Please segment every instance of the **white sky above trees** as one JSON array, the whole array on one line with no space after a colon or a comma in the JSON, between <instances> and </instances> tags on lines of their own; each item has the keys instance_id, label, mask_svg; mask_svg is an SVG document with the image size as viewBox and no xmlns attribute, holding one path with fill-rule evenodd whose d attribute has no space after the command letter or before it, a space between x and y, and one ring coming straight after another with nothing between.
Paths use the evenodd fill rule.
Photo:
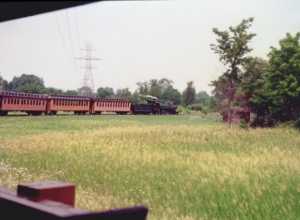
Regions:
<instances>
[{"instance_id":1,"label":"white sky above trees","mask_svg":"<svg viewBox=\"0 0 300 220\"><path fill-rule=\"evenodd\" d=\"M64 89L77 89L82 85L83 77L82 63L74 58L84 55L79 51L89 42L95 49L94 56L104 59L94 63L96 68L93 72L96 88L107 86L115 89L128 87L132 92L136 87L136 82L165 77L173 80L175 87L182 91L185 87L187 81L194 81L197 91L203 90L212 91L208 84L222 74L223 67L219 62L217 57L210 49L210 44L215 42L215 37L212 32L213 26L222 29L238 24L243 18L254 17L255 19L252 31L257 34L251 45L254 49L252 55L265 57L269 51L270 46L277 46L280 39L284 37L287 32L293 33L300 32L300 0L228 0L224 1L216 0L176 0L178 1L102 2L27 18L0 23L0 75L9 80L14 76L24 73L37 75L44 79L46 86Z\"/></svg>"}]
</instances>

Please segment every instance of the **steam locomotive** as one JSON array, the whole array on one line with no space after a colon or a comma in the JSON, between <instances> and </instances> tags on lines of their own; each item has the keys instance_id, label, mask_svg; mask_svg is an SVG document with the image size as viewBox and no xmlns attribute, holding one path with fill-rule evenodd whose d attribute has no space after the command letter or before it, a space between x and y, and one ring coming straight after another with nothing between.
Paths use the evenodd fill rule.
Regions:
<instances>
[{"instance_id":1,"label":"steam locomotive","mask_svg":"<svg viewBox=\"0 0 300 220\"><path fill-rule=\"evenodd\" d=\"M29 115L55 115L59 112L72 112L79 115L88 114L100 114L104 112L120 114L177 114L176 110L178 106L170 104L162 104L156 97L150 96L145 96L146 103L133 103L125 99L106 99L89 97L79 96L62 96L16 92L10 91L0 91L0 116L4 116L13 111L25 112Z\"/></svg>"}]
</instances>

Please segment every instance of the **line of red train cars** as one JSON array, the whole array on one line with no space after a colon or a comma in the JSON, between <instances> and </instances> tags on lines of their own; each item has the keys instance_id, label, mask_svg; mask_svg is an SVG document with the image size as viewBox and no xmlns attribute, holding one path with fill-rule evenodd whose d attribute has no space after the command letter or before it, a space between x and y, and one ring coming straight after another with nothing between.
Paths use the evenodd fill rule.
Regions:
<instances>
[{"instance_id":1,"label":"line of red train cars","mask_svg":"<svg viewBox=\"0 0 300 220\"><path fill-rule=\"evenodd\" d=\"M39 115L43 114L50 115L54 115L61 111L66 112L73 112L76 114L100 114L103 112L113 112L119 114L126 114L131 112L131 103L129 100L119 99L103 99L86 97L76 96L56 96L36 94L16 92L6 91L0 91L0 116L6 115L11 111L18 111L25 112L30 115Z\"/></svg>"}]
</instances>

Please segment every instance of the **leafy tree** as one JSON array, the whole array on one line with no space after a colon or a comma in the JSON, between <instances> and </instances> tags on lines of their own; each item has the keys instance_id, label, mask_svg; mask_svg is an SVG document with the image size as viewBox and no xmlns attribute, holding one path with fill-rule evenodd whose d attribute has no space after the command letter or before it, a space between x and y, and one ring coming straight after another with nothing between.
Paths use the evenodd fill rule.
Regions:
<instances>
[{"instance_id":1,"label":"leafy tree","mask_svg":"<svg viewBox=\"0 0 300 220\"><path fill-rule=\"evenodd\" d=\"M266 107L270 116L269 117L276 122L295 120L300 117L300 33L298 33L294 36L287 34L286 37L279 42L279 48L272 48L269 54L269 67L264 79L264 86L254 95L253 102L260 108Z\"/></svg>"},{"instance_id":2,"label":"leafy tree","mask_svg":"<svg viewBox=\"0 0 300 220\"><path fill-rule=\"evenodd\" d=\"M179 105L181 102L181 95L179 91L176 89L172 87L174 86L168 86L163 92L160 98L165 101L167 101L171 102L176 105Z\"/></svg>"},{"instance_id":3,"label":"leafy tree","mask_svg":"<svg viewBox=\"0 0 300 220\"><path fill-rule=\"evenodd\" d=\"M78 89L78 94L81 96L86 96L93 97L94 95L94 94L91 88L89 87L84 86Z\"/></svg>"},{"instance_id":4,"label":"leafy tree","mask_svg":"<svg viewBox=\"0 0 300 220\"><path fill-rule=\"evenodd\" d=\"M191 81L187 83L187 88L183 91L182 98L182 102L184 106L185 104L185 106L193 104L195 101L196 91L193 84L193 81Z\"/></svg>"},{"instance_id":5,"label":"leafy tree","mask_svg":"<svg viewBox=\"0 0 300 220\"><path fill-rule=\"evenodd\" d=\"M79 96L78 91L74 90L68 90L64 92L64 95L69 96L78 96L78 94Z\"/></svg>"},{"instance_id":6,"label":"leafy tree","mask_svg":"<svg viewBox=\"0 0 300 220\"><path fill-rule=\"evenodd\" d=\"M231 125L232 119L232 108L234 104L235 100L236 91L239 84L243 64L247 61L247 56L252 50L249 46L250 42L256 34L249 33L249 29L251 26L254 19L250 17L249 19L245 19L238 25L234 27L229 27L228 30L221 31L214 27L213 32L217 35L216 44L211 44L211 49L219 56L219 60L226 66L226 70L220 78L212 84L215 88L214 92L217 96L219 104L219 107L222 107L221 111L229 113L229 122ZM221 92L216 90L221 89Z\"/></svg>"},{"instance_id":7,"label":"leafy tree","mask_svg":"<svg viewBox=\"0 0 300 220\"><path fill-rule=\"evenodd\" d=\"M196 94L195 103L196 103L199 105L195 105L199 110L201 106L201 109L206 112L210 111L214 111L215 109L215 101L214 97L210 96L206 91L201 91Z\"/></svg>"},{"instance_id":8,"label":"leafy tree","mask_svg":"<svg viewBox=\"0 0 300 220\"><path fill-rule=\"evenodd\" d=\"M5 79L4 80L0 74L0 92L2 90L6 90L8 86L8 83Z\"/></svg>"},{"instance_id":9,"label":"leafy tree","mask_svg":"<svg viewBox=\"0 0 300 220\"><path fill-rule=\"evenodd\" d=\"M46 88L44 89L44 93L48 94L49 95L64 95L64 94L63 90L51 87Z\"/></svg>"},{"instance_id":10,"label":"leafy tree","mask_svg":"<svg viewBox=\"0 0 300 220\"><path fill-rule=\"evenodd\" d=\"M164 101L171 102L175 104L179 104L181 99L181 95L179 91L173 87L173 81L169 79L165 78L161 78L163 79L152 79L148 81L144 82L138 82L137 85L138 87L134 94L135 100L139 101L138 95L149 95L154 96Z\"/></svg>"},{"instance_id":11,"label":"leafy tree","mask_svg":"<svg viewBox=\"0 0 300 220\"><path fill-rule=\"evenodd\" d=\"M150 95L160 98L162 93L162 88L160 83L159 80L155 79L151 79L149 82L149 95Z\"/></svg>"},{"instance_id":12,"label":"leafy tree","mask_svg":"<svg viewBox=\"0 0 300 220\"><path fill-rule=\"evenodd\" d=\"M100 98L108 98L114 96L114 92L113 88L107 87L101 87L99 88L98 88L96 96Z\"/></svg>"},{"instance_id":13,"label":"leafy tree","mask_svg":"<svg viewBox=\"0 0 300 220\"><path fill-rule=\"evenodd\" d=\"M143 99L141 98L139 93L137 89L132 95L130 101L135 104L137 104L143 102Z\"/></svg>"},{"instance_id":14,"label":"leafy tree","mask_svg":"<svg viewBox=\"0 0 300 220\"><path fill-rule=\"evenodd\" d=\"M43 79L38 77L39 76L23 74L19 77L14 77L10 83L9 81L8 88L9 89L15 91L23 92L42 93L43 93L45 88L44 84Z\"/></svg>"},{"instance_id":15,"label":"leafy tree","mask_svg":"<svg viewBox=\"0 0 300 220\"><path fill-rule=\"evenodd\" d=\"M197 93L195 98L195 102L200 104L204 106L205 105L206 105L210 102L210 98L209 94L205 91L201 91Z\"/></svg>"},{"instance_id":16,"label":"leafy tree","mask_svg":"<svg viewBox=\"0 0 300 220\"><path fill-rule=\"evenodd\" d=\"M137 94L146 95L150 93L150 88L149 90L148 82L139 82L137 83L137 87L138 87L136 92Z\"/></svg>"},{"instance_id":17,"label":"leafy tree","mask_svg":"<svg viewBox=\"0 0 300 220\"><path fill-rule=\"evenodd\" d=\"M268 115L268 104L266 103L263 104L266 95L264 87L265 81L265 75L268 70L269 66L269 62L261 58L255 57L249 57L243 66L243 73L241 76L241 78L238 92L236 93L243 95L247 103L248 107L250 107L252 113L255 113L255 117L254 120L253 125L264 124L262 123Z\"/></svg>"},{"instance_id":18,"label":"leafy tree","mask_svg":"<svg viewBox=\"0 0 300 220\"><path fill-rule=\"evenodd\" d=\"M116 97L130 100L132 95L129 89L127 88L123 88L125 89L118 89L116 92Z\"/></svg>"}]
</instances>

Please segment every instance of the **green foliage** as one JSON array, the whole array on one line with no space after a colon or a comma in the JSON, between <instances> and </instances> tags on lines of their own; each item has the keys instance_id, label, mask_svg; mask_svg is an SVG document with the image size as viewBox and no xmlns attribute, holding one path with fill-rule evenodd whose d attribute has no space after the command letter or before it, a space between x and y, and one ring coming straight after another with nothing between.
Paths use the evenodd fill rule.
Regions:
<instances>
[{"instance_id":1,"label":"green foliage","mask_svg":"<svg viewBox=\"0 0 300 220\"><path fill-rule=\"evenodd\" d=\"M191 109L190 108L185 106L180 105L177 107L177 111L179 115L183 115L190 114L191 113Z\"/></svg>"},{"instance_id":2,"label":"green foliage","mask_svg":"<svg viewBox=\"0 0 300 220\"><path fill-rule=\"evenodd\" d=\"M116 95L115 95L116 97L130 100L132 95L129 89L127 88L123 88L125 89L119 89L116 91Z\"/></svg>"},{"instance_id":3,"label":"green foliage","mask_svg":"<svg viewBox=\"0 0 300 220\"><path fill-rule=\"evenodd\" d=\"M281 122L299 119L300 113L300 33L298 33L294 36L287 34L286 37L279 42L279 48L272 48L269 54L269 66L263 77L261 78L251 101L256 110L262 115L261 118L260 123L264 123L269 120L276 122Z\"/></svg>"},{"instance_id":4,"label":"green foliage","mask_svg":"<svg viewBox=\"0 0 300 220\"><path fill-rule=\"evenodd\" d=\"M0 92L2 90L6 90L8 86L8 83L5 79L4 80L0 74Z\"/></svg>"},{"instance_id":5,"label":"green foliage","mask_svg":"<svg viewBox=\"0 0 300 220\"><path fill-rule=\"evenodd\" d=\"M219 29L215 28L213 30L217 37L217 44L211 44L211 48L215 53L219 55L219 59L227 68L226 72L223 74L231 80L236 81L238 80L239 76L238 74L241 72L241 67L247 58L247 55L253 50L249 46L250 42L255 35L255 34L247 32L251 26L254 19L250 17L249 19L245 19L238 25L234 27L229 27L229 29L224 31L220 31Z\"/></svg>"},{"instance_id":6,"label":"green foliage","mask_svg":"<svg viewBox=\"0 0 300 220\"><path fill-rule=\"evenodd\" d=\"M154 96L165 102L171 102L175 104L180 104L181 100L181 95L179 91L173 87L173 81L169 79L163 78L161 79L152 79L148 81L142 82L138 82L137 84L138 88L135 92L135 96L134 100L138 101L138 97L137 99L138 94L141 95L149 95Z\"/></svg>"},{"instance_id":7,"label":"green foliage","mask_svg":"<svg viewBox=\"0 0 300 220\"><path fill-rule=\"evenodd\" d=\"M113 88L107 87L101 87L97 89L96 97L97 96L99 98L109 98L114 96L114 92Z\"/></svg>"},{"instance_id":8,"label":"green foliage","mask_svg":"<svg viewBox=\"0 0 300 220\"><path fill-rule=\"evenodd\" d=\"M213 93L215 94L216 100L218 104L218 108L220 112L229 112L229 123L231 123L232 119L230 112L232 112L232 109L236 102L238 86L240 82L240 76L243 72L243 67L244 63L248 61L248 55L252 50L249 46L250 42L256 34L248 33L254 19L252 18L242 20L242 22L234 27L229 27L228 30L222 31L216 28L213 29L213 31L217 37L217 44L211 44L211 49L219 56L219 60L225 65L226 71L220 76L218 80L212 82L214 89Z\"/></svg>"},{"instance_id":9,"label":"green foliage","mask_svg":"<svg viewBox=\"0 0 300 220\"><path fill-rule=\"evenodd\" d=\"M189 108L194 111L202 111L203 109L202 105L198 103L193 104L189 105Z\"/></svg>"},{"instance_id":10,"label":"green foliage","mask_svg":"<svg viewBox=\"0 0 300 220\"><path fill-rule=\"evenodd\" d=\"M9 81L8 88L10 90L21 92L41 93L43 93L45 88L43 80L37 76L33 75L22 74L20 77L14 77L10 83Z\"/></svg>"},{"instance_id":11,"label":"green foliage","mask_svg":"<svg viewBox=\"0 0 300 220\"><path fill-rule=\"evenodd\" d=\"M94 94L91 88L89 87L84 86L78 89L78 93L80 96L84 96L93 97L94 95Z\"/></svg>"},{"instance_id":12,"label":"green foliage","mask_svg":"<svg viewBox=\"0 0 300 220\"><path fill-rule=\"evenodd\" d=\"M64 94L63 90L54 88L53 87L49 87L44 89L44 93L50 95L64 95Z\"/></svg>"},{"instance_id":13,"label":"green foliage","mask_svg":"<svg viewBox=\"0 0 300 220\"><path fill-rule=\"evenodd\" d=\"M163 92L161 96L161 100L168 101L169 101L177 105L181 103L181 95L179 91L172 86L168 86Z\"/></svg>"},{"instance_id":14,"label":"green foliage","mask_svg":"<svg viewBox=\"0 0 300 220\"><path fill-rule=\"evenodd\" d=\"M182 96L182 103L185 107L186 106L193 104L195 102L196 92L195 87L194 89L193 81L191 81L187 83L187 86L185 90L183 91Z\"/></svg>"},{"instance_id":15,"label":"green foliage","mask_svg":"<svg viewBox=\"0 0 300 220\"><path fill-rule=\"evenodd\" d=\"M298 129L300 129L300 118L299 118L295 121L294 126Z\"/></svg>"},{"instance_id":16,"label":"green foliage","mask_svg":"<svg viewBox=\"0 0 300 220\"><path fill-rule=\"evenodd\" d=\"M78 91L74 90L68 90L64 92L64 95L69 96L78 96L78 94L79 96Z\"/></svg>"},{"instance_id":17,"label":"green foliage","mask_svg":"<svg viewBox=\"0 0 300 220\"><path fill-rule=\"evenodd\" d=\"M205 91L199 91L201 92L197 93L195 100L195 104L197 104L201 106L203 112L212 112L216 110L216 108L215 97L211 96Z\"/></svg>"},{"instance_id":18,"label":"green foliage","mask_svg":"<svg viewBox=\"0 0 300 220\"><path fill-rule=\"evenodd\" d=\"M240 128L244 129L248 129L249 128L248 124L245 119L241 119L240 122Z\"/></svg>"}]
</instances>

